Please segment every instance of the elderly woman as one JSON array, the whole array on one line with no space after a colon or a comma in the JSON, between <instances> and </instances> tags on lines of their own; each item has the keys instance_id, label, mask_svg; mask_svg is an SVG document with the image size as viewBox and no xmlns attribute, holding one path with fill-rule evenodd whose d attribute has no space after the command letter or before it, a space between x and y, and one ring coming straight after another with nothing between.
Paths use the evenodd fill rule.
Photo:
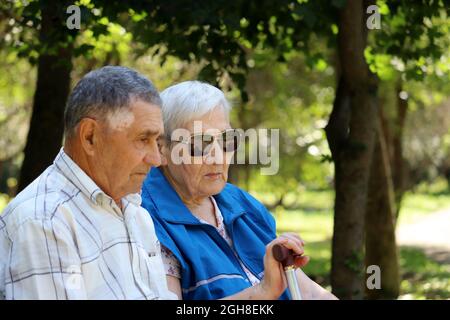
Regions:
<instances>
[{"instance_id":1,"label":"elderly woman","mask_svg":"<svg viewBox=\"0 0 450 320\"><path fill-rule=\"evenodd\" d=\"M152 170L144 183L142 193L143 205L152 215L157 235L160 240L169 288L181 299L269 299L288 298L282 265L273 258L271 248L276 244L280 244L292 250L299 255L303 254L303 242L297 235L289 233L276 237L274 219L264 206L249 194L233 185L226 183L230 160L237 148L239 139L238 132L231 128L229 120L230 105L220 90L208 84L195 81L188 81L170 87L161 93L165 138L159 142L164 165ZM297 272L303 297L313 299L331 299L336 298L310 279L299 268ZM302 256L295 261L298 266L304 266L309 258Z\"/></svg>"}]
</instances>

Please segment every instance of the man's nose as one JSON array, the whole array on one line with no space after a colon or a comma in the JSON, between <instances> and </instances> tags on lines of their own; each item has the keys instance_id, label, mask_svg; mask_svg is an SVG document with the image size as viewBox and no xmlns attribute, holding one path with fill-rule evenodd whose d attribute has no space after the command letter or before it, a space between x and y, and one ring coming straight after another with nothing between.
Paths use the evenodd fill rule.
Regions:
<instances>
[{"instance_id":1,"label":"man's nose","mask_svg":"<svg viewBox=\"0 0 450 320\"><path fill-rule=\"evenodd\" d=\"M152 147L147 149L146 154L144 158L144 162L152 166L154 166L156 167L161 165L161 155L157 144L156 142L152 144Z\"/></svg>"}]
</instances>

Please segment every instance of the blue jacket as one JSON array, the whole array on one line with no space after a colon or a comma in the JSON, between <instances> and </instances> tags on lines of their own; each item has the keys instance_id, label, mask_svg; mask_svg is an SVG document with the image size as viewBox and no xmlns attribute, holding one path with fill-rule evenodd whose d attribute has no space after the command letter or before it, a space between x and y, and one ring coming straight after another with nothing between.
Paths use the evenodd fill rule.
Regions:
<instances>
[{"instance_id":1,"label":"blue jacket","mask_svg":"<svg viewBox=\"0 0 450 320\"><path fill-rule=\"evenodd\" d=\"M239 292L252 286L232 249L213 226L200 223L184 204L181 199L164 176L159 168L153 168L143 184L142 195L142 206L149 211L153 219L157 235L162 245L171 250L181 264L181 284L183 299L187 300L198 299L209 300L222 298ZM264 270L263 259L265 252L265 246L276 237L275 228L275 220L265 207L248 193L228 183L225 188L214 197L223 216L226 229L233 242L234 250L246 267L261 280ZM281 298L287 298L289 293L285 292Z\"/></svg>"}]
</instances>

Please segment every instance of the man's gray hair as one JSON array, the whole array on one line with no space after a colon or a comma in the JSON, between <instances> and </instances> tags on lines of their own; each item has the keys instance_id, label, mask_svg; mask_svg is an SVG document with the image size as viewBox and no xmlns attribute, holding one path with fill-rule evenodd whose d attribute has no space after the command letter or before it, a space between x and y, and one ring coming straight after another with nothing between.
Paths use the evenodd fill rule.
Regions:
<instances>
[{"instance_id":1,"label":"man's gray hair","mask_svg":"<svg viewBox=\"0 0 450 320\"><path fill-rule=\"evenodd\" d=\"M102 120L106 120L108 116L124 108L128 108L134 99L141 100L160 107L162 103L158 92L150 80L136 71L126 67L116 66L106 66L88 73L77 83L70 95L66 106L64 118L65 124L65 134L66 138L71 136L74 132L76 127L83 118L90 117L96 117Z\"/></svg>"},{"instance_id":2,"label":"man's gray hair","mask_svg":"<svg viewBox=\"0 0 450 320\"><path fill-rule=\"evenodd\" d=\"M163 118L165 134L168 139L174 130L183 127L185 124L201 117L215 108L220 107L228 118L231 107L224 94L221 90L209 84L198 81L186 81L169 87L161 92Z\"/></svg>"}]
</instances>

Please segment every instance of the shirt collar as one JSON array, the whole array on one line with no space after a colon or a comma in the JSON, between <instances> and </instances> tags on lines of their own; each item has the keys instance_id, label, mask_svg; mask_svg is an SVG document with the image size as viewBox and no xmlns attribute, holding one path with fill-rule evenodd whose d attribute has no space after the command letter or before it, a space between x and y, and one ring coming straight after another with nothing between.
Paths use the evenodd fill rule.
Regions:
<instances>
[{"instance_id":1,"label":"shirt collar","mask_svg":"<svg viewBox=\"0 0 450 320\"><path fill-rule=\"evenodd\" d=\"M165 177L160 168L152 168L143 185L143 188L151 198L153 202L158 210L158 215L163 219L169 222L183 224L201 224L198 219L194 216L182 201L180 197ZM245 213L243 209L237 201L231 198L226 191L227 186L223 191L214 197L222 215L225 224L231 223L237 217Z\"/></svg>"},{"instance_id":2,"label":"shirt collar","mask_svg":"<svg viewBox=\"0 0 450 320\"><path fill-rule=\"evenodd\" d=\"M105 198L109 200L107 202L113 199L105 193L64 151L62 147L54 161L54 164L59 171L88 198L94 203L98 205L102 205ZM134 193L136 194L130 194L123 198L126 202L130 202L138 206L140 206L142 200L140 194Z\"/></svg>"},{"instance_id":3,"label":"shirt collar","mask_svg":"<svg viewBox=\"0 0 450 320\"><path fill-rule=\"evenodd\" d=\"M218 206L216 201L214 197L210 197L211 199L211 201L214 207L214 211L216 220L218 224L218 226L223 223L223 219L224 221L220 208Z\"/></svg>"},{"instance_id":4,"label":"shirt collar","mask_svg":"<svg viewBox=\"0 0 450 320\"><path fill-rule=\"evenodd\" d=\"M127 201L137 206L141 206L142 200L142 198L140 194L138 193L131 193L133 194L129 194L123 198Z\"/></svg>"}]
</instances>

